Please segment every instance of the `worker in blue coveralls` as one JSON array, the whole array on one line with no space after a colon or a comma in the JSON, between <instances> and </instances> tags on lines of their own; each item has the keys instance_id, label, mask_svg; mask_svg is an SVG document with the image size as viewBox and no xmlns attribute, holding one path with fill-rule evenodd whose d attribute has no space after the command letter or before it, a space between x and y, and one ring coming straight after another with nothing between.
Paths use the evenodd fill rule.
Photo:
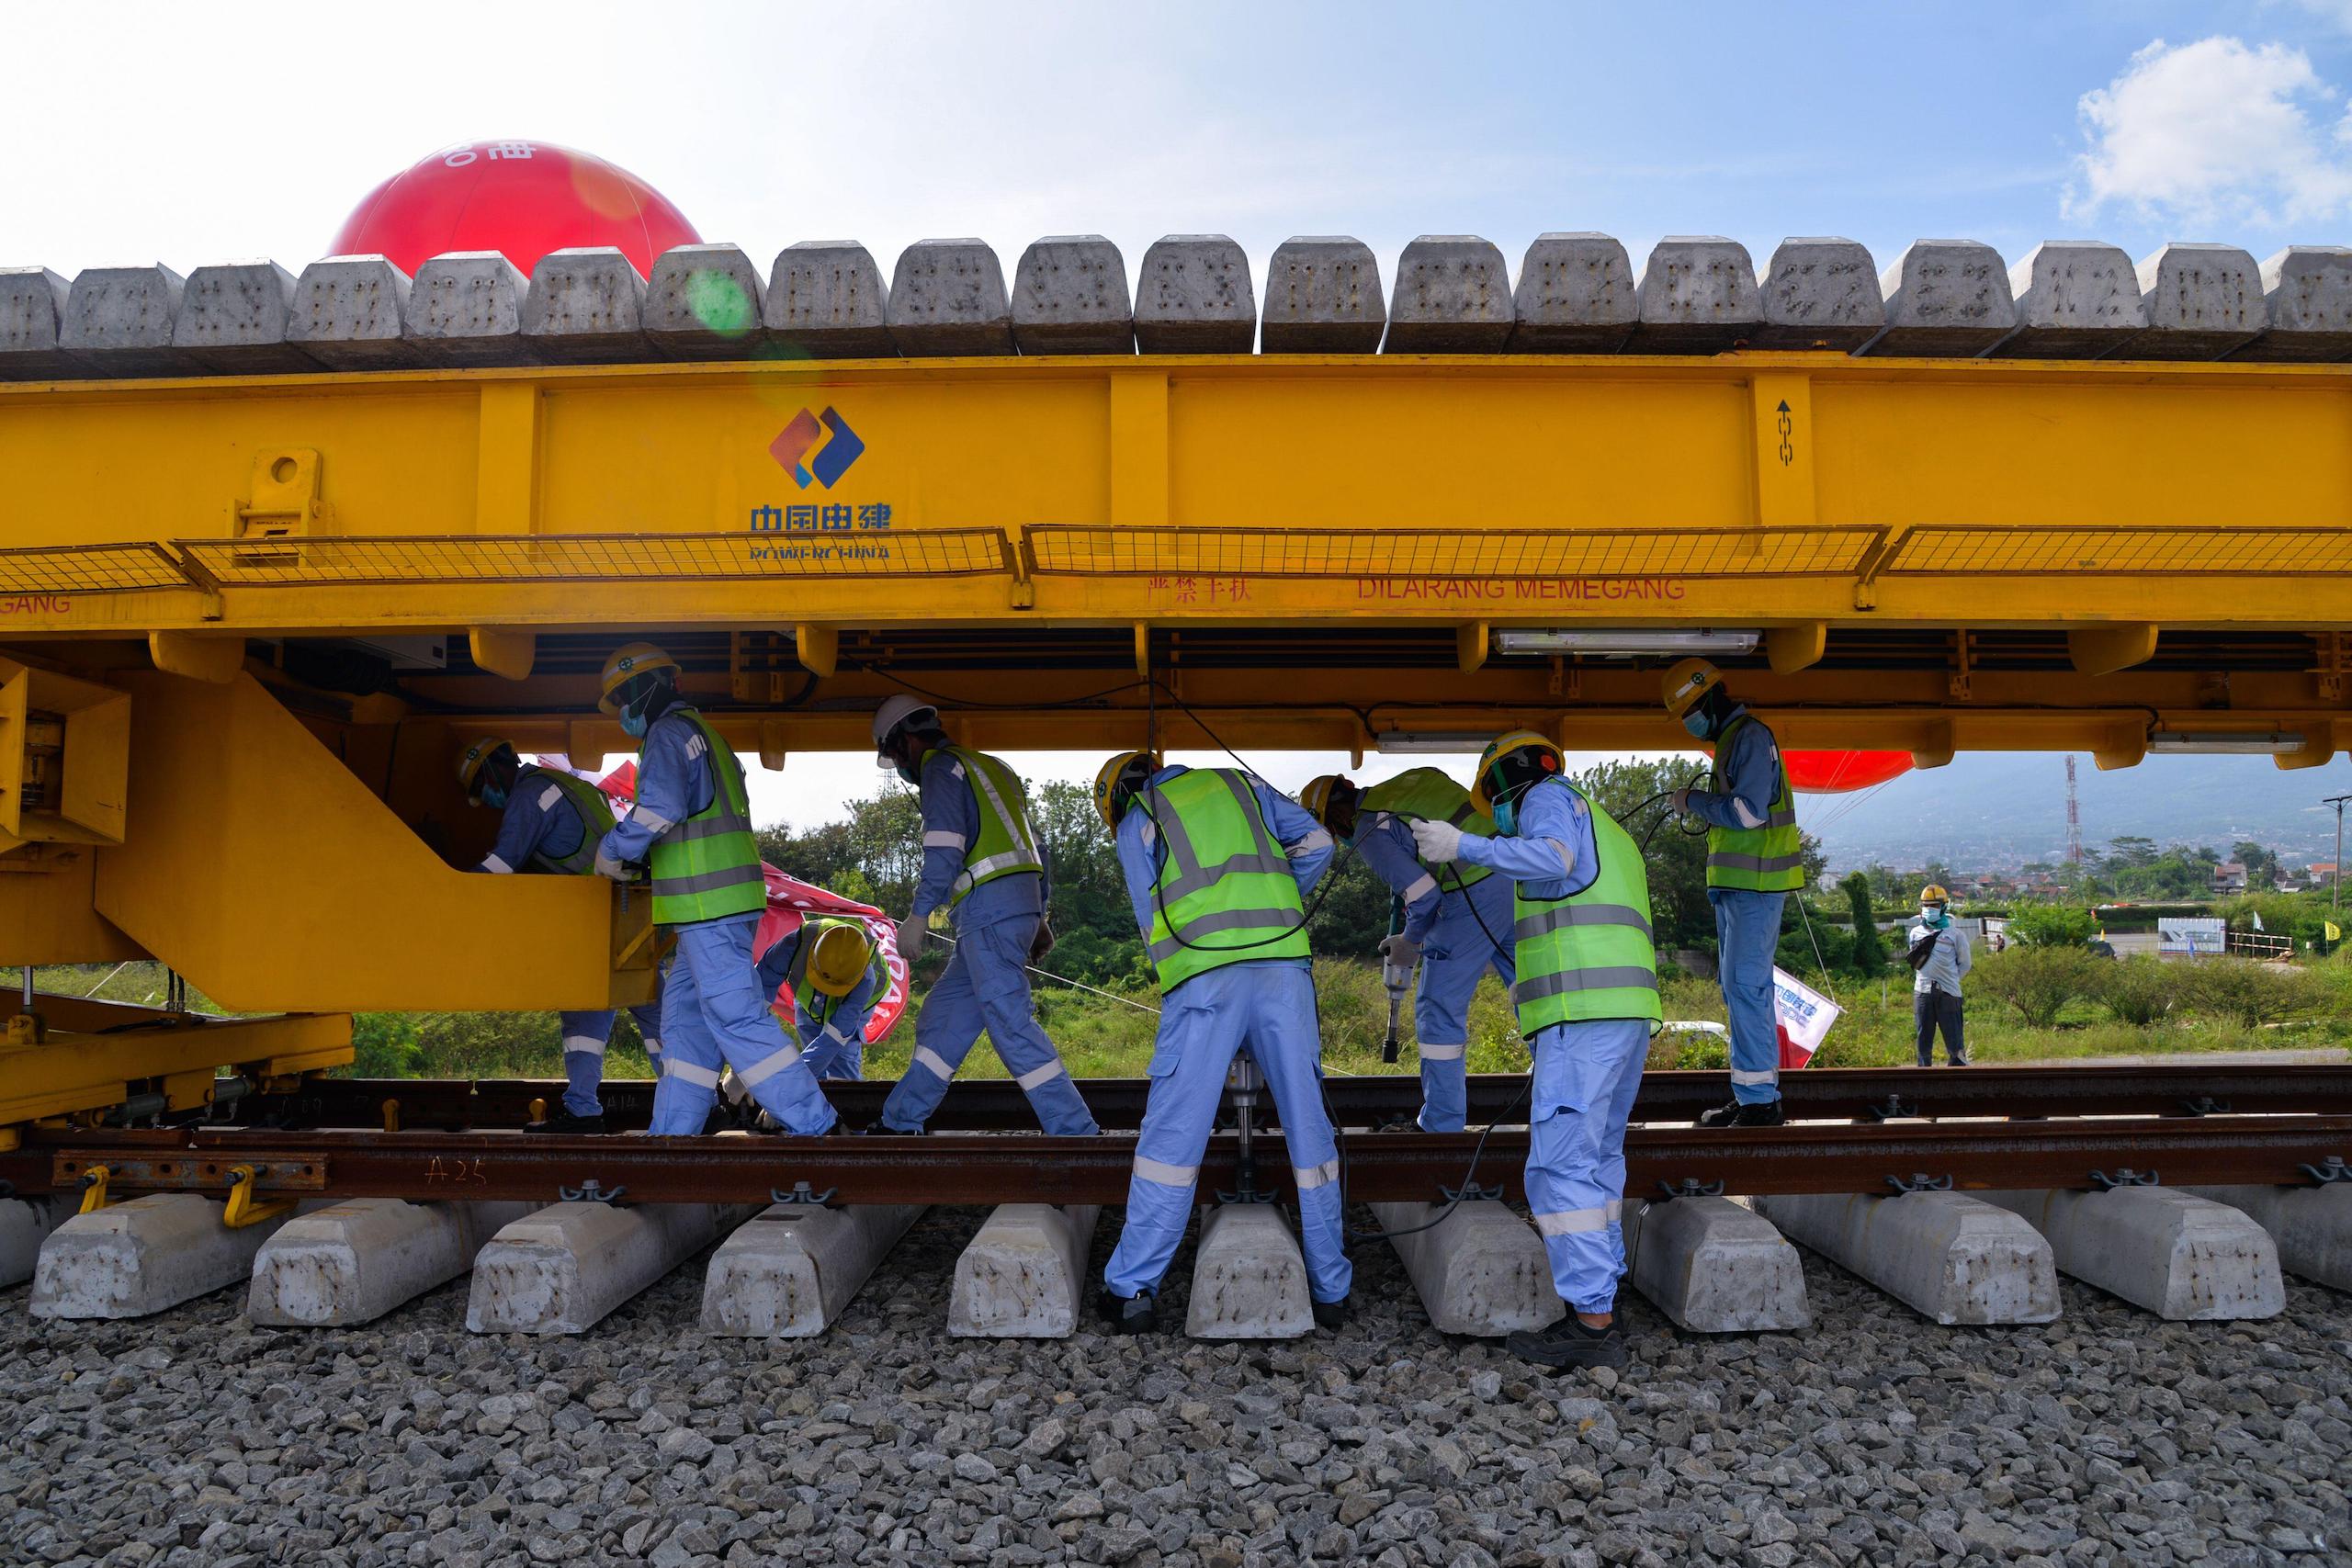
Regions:
<instances>
[{"instance_id":1,"label":"worker in blue coveralls","mask_svg":"<svg viewBox=\"0 0 2352 1568\"><path fill-rule=\"evenodd\" d=\"M1190 1223L1198 1171L1237 1052L1248 1051L1271 1090L1292 1165L1316 1323L1336 1328L1347 1316L1353 1271L1343 1248L1341 1192L1336 1143L1321 1095L1317 1010L1309 964L1304 902L1333 859L1331 835L1301 807L1262 782L1233 770L1164 766L1147 750L1112 757L1098 774L1095 804L1114 836L1117 856L1163 1000L1146 1108L1136 1147L1124 1229L1106 1268L1100 1311L1114 1331L1137 1334L1157 1326L1157 1291Z\"/></svg>"},{"instance_id":2,"label":"worker in blue coveralls","mask_svg":"<svg viewBox=\"0 0 2352 1568\"><path fill-rule=\"evenodd\" d=\"M1046 917L1050 893L1047 856L1030 819L1022 782L1001 759L949 742L935 705L899 694L881 704L871 726L879 763L919 789L924 861L910 911L898 930L899 954L910 967L925 948L931 914L946 908L955 929L955 950L918 1014L913 1057L869 1133L920 1134L983 1030L1048 1134L1090 1135L1100 1130L1035 1015L1027 966L1040 961L1054 941Z\"/></svg>"},{"instance_id":3,"label":"worker in blue coveralls","mask_svg":"<svg viewBox=\"0 0 2352 1568\"><path fill-rule=\"evenodd\" d=\"M593 874L596 844L615 822L610 805L596 784L565 772L523 763L514 747L502 738L485 737L469 745L458 759L458 780L469 802L503 812L495 844L473 870L501 874L526 871L561 874ZM567 1086L557 1113L526 1125L526 1132L594 1134L605 1131L600 1089L614 1010L566 1010L558 1015ZM651 1001L628 1008L658 1079L662 1066L659 991Z\"/></svg>"},{"instance_id":4,"label":"worker in blue coveralls","mask_svg":"<svg viewBox=\"0 0 2352 1568\"><path fill-rule=\"evenodd\" d=\"M1507 987L1516 978L1510 944L1512 896L1510 879L1468 864L1431 867L1419 859L1409 825L1419 819L1443 820L1472 832L1492 834L1494 823L1476 807L1467 790L1436 768L1417 768L1363 790L1342 775L1325 775L1309 782L1299 798L1310 814L1355 850L1406 906L1402 931L1384 937L1379 952L1385 962L1417 973L1414 1022L1424 1098L1417 1124L1426 1132L1459 1132L1465 1126L1467 1010L1482 975L1491 966Z\"/></svg>"},{"instance_id":5,"label":"worker in blue coveralls","mask_svg":"<svg viewBox=\"0 0 2352 1568\"><path fill-rule=\"evenodd\" d=\"M1468 833L1443 820L1416 821L1413 829L1421 858L1434 865L1459 862L1493 868L1513 880L1517 974L1512 1000L1533 1058L1526 1194L1567 1313L1552 1326L1510 1334L1506 1347L1521 1357L1556 1367L1621 1367L1627 1352L1613 1314L1616 1290L1626 1270L1621 1213L1626 1174L1623 1144L1650 1038L1662 1017L1645 870L1640 850L1619 825L1564 777L1560 750L1541 735L1522 730L1497 739L1480 757L1474 798L1495 820L1496 837Z\"/></svg>"},{"instance_id":6,"label":"worker in blue coveralls","mask_svg":"<svg viewBox=\"0 0 2352 1568\"><path fill-rule=\"evenodd\" d=\"M656 1134L696 1134L704 1129L716 1100L722 1067L730 1067L754 1100L788 1133L814 1135L832 1131L839 1118L772 1011L754 968L752 945L766 899L763 870L752 831L741 765L706 718L682 700L676 661L653 644L631 643L616 651L604 667L600 707L640 741L636 805L598 845L594 869L616 880L635 881L639 862L649 866L653 921L674 931L677 943L665 979L662 1013L663 1072L656 1089L650 1129Z\"/></svg>"},{"instance_id":7,"label":"worker in blue coveralls","mask_svg":"<svg viewBox=\"0 0 2352 1568\"><path fill-rule=\"evenodd\" d=\"M759 960L758 972L763 995L773 1000L781 986L791 984L803 1062L819 1079L859 1080L862 1076L862 1052L872 1008L888 988L878 952L861 921L840 916L813 916L773 943Z\"/></svg>"},{"instance_id":8,"label":"worker in blue coveralls","mask_svg":"<svg viewBox=\"0 0 2352 1568\"><path fill-rule=\"evenodd\" d=\"M1708 823L1705 870L1707 896L1717 923L1719 979L1729 1018L1731 1102L1697 1118L1703 1128L1782 1125L1773 969L1785 897L1804 885L1805 874L1791 784L1772 731L1730 697L1720 672L1705 660L1681 660L1665 674L1663 703L1693 739L1713 746L1713 763L1707 787L1677 790L1673 809L1696 815Z\"/></svg>"}]
</instances>

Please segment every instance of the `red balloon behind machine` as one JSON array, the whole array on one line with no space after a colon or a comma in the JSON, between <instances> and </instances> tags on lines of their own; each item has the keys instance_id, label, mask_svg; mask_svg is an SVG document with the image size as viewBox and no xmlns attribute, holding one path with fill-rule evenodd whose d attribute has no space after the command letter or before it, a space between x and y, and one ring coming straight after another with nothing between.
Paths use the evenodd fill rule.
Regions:
<instances>
[{"instance_id":1,"label":"red balloon behind machine","mask_svg":"<svg viewBox=\"0 0 2352 1568\"><path fill-rule=\"evenodd\" d=\"M432 255L461 251L498 251L526 275L548 252L570 247L611 246L620 249L641 275L649 275L656 256L671 247L699 243L698 231L667 198L639 177L596 156L545 141L492 139L442 148L379 185L360 202L336 233L327 254L337 255L381 254L411 276Z\"/></svg>"}]
</instances>

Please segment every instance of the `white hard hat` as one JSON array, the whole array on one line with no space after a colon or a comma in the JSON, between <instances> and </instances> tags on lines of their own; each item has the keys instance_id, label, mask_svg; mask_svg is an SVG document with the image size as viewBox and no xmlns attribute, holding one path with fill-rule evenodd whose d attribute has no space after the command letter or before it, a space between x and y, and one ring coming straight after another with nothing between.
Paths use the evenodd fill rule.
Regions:
<instances>
[{"instance_id":1,"label":"white hard hat","mask_svg":"<svg viewBox=\"0 0 2352 1568\"><path fill-rule=\"evenodd\" d=\"M933 704L907 694L898 694L888 698L875 713L872 728L872 737L877 751L877 761L888 766L891 759L880 754L891 735L910 721L924 716L929 716L930 728L937 728L937 711Z\"/></svg>"}]
</instances>

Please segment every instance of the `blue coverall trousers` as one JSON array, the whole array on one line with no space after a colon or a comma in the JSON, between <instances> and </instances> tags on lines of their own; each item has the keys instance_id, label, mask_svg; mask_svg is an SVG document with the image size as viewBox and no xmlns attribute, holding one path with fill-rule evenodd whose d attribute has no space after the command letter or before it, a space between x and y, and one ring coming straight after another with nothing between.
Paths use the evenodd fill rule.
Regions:
<instances>
[{"instance_id":1,"label":"blue coverall trousers","mask_svg":"<svg viewBox=\"0 0 2352 1568\"><path fill-rule=\"evenodd\" d=\"M1335 1303L1349 1294L1353 1274L1342 1243L1342 1199L1336 1144L1321 1095L1318 1027L1311 974L1303 964L1277 961L1232 964L1193 976L1165 997L1122 1234L1104 1273L1107 1289L1124 1298L1157 1289L1184 1235L1192 1213L1199 1168L1236 1053L1247 1048L1262 1072L1278 1113L1297 1190L1302 1239L1314 1299Z\"/></svg>"},{"instance_id":2,"label":"blue coverall trousers","mask_svg":"<svg viewBox=\"0 0 2352 1568\"><path fill-rule=\"evenodd\" d=\"M1773 969L1785 894L1709 886L1706 895L1716 917L1720 984L1728 1011L1730 1078L1736 1100L1741 1103L1768 1103L1780 1100L1778 1032L1773 995Z\"/></svg>"},{"instance_id":3,"label":"blue coverall trousers","mask_svg":"<svg viewBox=\"0 0 2352 1568\"><path fill-rule=\"evenodd\" d=\"M1481 976L1491 966L1507 988L1515 983L1513 882L1508 875L1491 874L1466 889L1444 893L1437 918L1426 936L1416 982L1415 1023L1424 1101L1417 1122L1424 1132L1459 1132L1465 1125L1467 1010Z\"/></svg>"},{"instance_id":4,"label":"blue coverall trousers","mask_svg":"<svg viewBox=\"0 0 2352 1568\"><path fill-rule=\"evenodd\" d=\"M607 1043L616 1015L610 1009L587 1011L566 1011L559 1014L567 1088L561 1099L564 1111L578 1117L601 1114L600 1089ZM662 1070L662 998L658 991L654 1000L627 1009L638 1027L658 1080Z\"/></svg>"},{"instance_id":5,"label":"blue coverall trousers","mask_svg":"<svg viewBox=\"0 0 2352 1568\"><path fill-rule=\"evenodd\" d=\"M663 1072L656 1089L650 1132L660 1135L700 1133L716 1100L721 1068L729 1066L756 1102L791 1133L813 1135L828 1132L838 1117L802 1059L801 1045L787 1034L769 1007L752 962L752 946L760 916L747 914L678 928L676 947L665 982L662 1015Z\"/></svg>"},{"instance_id":6,"label":"blue coverall trousers","mask_svg":"<svg viewBox=\"0 0 2352 1568\"><path fill-rule=\"evenodd\" d=\"M1650 1039L1647 1020L1580 1021L1544 1028L1535 1038L1530 1151L1524 1178L1533 1223L1543 1238L1559 1297L1579 1313L1609 1314L1626 1265L1621 1214L1626 1175L1624 1141Z\"/></svg>"},{"instance_id":7,"label":"blue coverall trousers","mask_svg":"<svg viewBox=\"0 0 2352 1568\"><path fill-rule=\"evenodd\" d=\"M937 1107L954 1076L985 1029L1000 1058L1028 1099L1045 1133L1056 1135L1090 1135L1099 1131L1056 1049L1036 1019L1026 965L1039 919L1032 914L959 931L950 961L926 997L917 1021L914 1059L886 1101L880 1116L881 1131L918 1133Z\"/></svg>"}]
</instances>

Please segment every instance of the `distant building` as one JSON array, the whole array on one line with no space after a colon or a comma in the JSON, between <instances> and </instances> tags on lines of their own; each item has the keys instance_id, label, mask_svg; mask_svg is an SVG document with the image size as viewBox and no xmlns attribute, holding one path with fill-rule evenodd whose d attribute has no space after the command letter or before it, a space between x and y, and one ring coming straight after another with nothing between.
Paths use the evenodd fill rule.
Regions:
<instances>
[{"instance_id":1,"label":"distant building","mask_svg":"<svg viewBox=\"0 0 2352 1568\"><path fill-rule=\"evenodd\" d=\"M2222 862L2213 868L2212 876L2213 890L2217 893L2241 893L2246 890L2248 880L2246 868L2241 862Z\"/></svg>"},{"instance_id":2,"label":"distant building","mask_svg":"<svg viewBox=\"0 0 2352 1568\"><path fill-rule=\"evenodd\" d=\"M2306 867L2309 881L2314 886L2324 885L2335 880L2337 870L2336 863L2312 863Z\"/></svg>"}]
</instances>

